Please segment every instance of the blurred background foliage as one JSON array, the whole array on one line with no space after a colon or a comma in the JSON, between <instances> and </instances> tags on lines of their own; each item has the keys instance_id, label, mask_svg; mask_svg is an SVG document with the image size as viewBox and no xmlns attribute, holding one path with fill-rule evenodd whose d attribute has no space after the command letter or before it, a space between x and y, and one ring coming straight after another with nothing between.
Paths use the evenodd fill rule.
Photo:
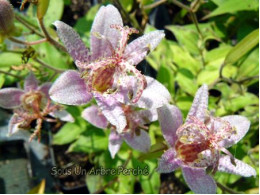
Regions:
<instances>
[{"instance_id":1,"label":"blurred background foliage","mask_svg":"<svg viewBox=\"0 0 260 195\"><path fill-rule=\"evenodd\" d=\"M259 38L259 4L257 0L157 0L113 0L109 1L51 0L44 22L50 34L58 40L55 30L51 24L56 20L62 20L73 27L81 36L84 42L89 46L90 30L95 14L101 5L112 3L120 10L125 24L137 28L141 34L157 29L163 29L166 33L166 37L152 53L142 63L137 66L144 74L153 76L167 87L172 96L172 103L180 108L185 119L196 91L201 84L205 83L209 85L209 109L217 116L239 114L247 117L251 122L250 130L245 137L236 145L230 148L231 153L237 158L254 167L257 171L257 178L247 178L221 173L217 173L214 177L218 183L218 193L258 193L259 173L259 58L258 42ZM53 136L53 145L66 145L68 153L80 153L87 156L87 161L94 167L114 168L121 166L131 168L148 166L150 175L110 176L90 175L85 178L89 192L121 193L157 193L161 192L182 193L190 193L179 170L169 174L160 175L155 171L158 159L167 147L162 137L158 122L151 124L149 129L152 145L150 152L145 155L131 149L124 143L115 159L111 159L108 149L108 140L109 130L105 131L95 128L80 117L81 111L88 106L76 107L68 106L68 110L76 118L76 122L64 124ZM38 60L58 70L75 69L72 59L65 53L61 52L47 42L27 48L20 45L14 44L7 40L0 45L0 87L14 86L18 83L22 84L21 78L25 77L32 70L41 81L54 81L57 76L57 72L43 66ZM17 12L15 14L40 31L37 23L35 6L30 5L24 13ZM39 40L40 36L33 33L20 23L16 21L20 31L22 40L32 41ZM8 71L9 75L1 73Z\"/></svg>"}]
</instances>

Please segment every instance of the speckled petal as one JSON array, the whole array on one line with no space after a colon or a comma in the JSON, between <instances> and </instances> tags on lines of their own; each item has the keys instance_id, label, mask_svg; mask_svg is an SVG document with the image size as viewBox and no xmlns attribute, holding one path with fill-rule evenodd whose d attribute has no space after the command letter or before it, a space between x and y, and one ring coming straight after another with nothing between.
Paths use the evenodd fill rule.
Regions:
<instances>
[{"instance_id":1,"label":"speckled petal","mask_svg":"<svg viewBox=\"0 0 260 195\"><path fill-rule=\"evenodd\" d=\"M190 116L195 117L204 122L206 116L208 105L208 88L205 84L201 86L197 91L191 107L188 114L186 121L186 122L190 122L191 121Z\"/></svg>"},{"instance_id":2,"label":"speckled petal","mask_svg":"<svg viewBox=\"0 0 260 195\"><path fill-rule=\"evenodd\" d=\"M157 171L160 173L168 173L172 172L178 168L180 167L181 161L175 157L175 152L173 148L169 149L161 156L161 157L159 161Z\"/></svg>"},{"instance_id":3,"label":"speckled petal","mask_svg":"<svg viewBox=\"0 0 260 195\"><path fill-rule=\"evenodd\" d=\"M159 82L151 77L147 76L145 76L147 83L147 87L146 87L137 103L133 104L134 106L142 108L152 109L161 107L165 104L168 104L171 98L171 96L167 89Z\"/></svg>"},{"instance_id":4,"label":"speckled petal","mask_svg":"<svg viewBox=\"0 0 260 195\"><path fill-rule=\"evenodd\" d=\"M198 168L182 167L183 173L184 178L186 182L189 187L194 193L201 194L216 194L216 184L214 180L211 176L206 174L206 171L202 168Z\"/></svg>"},{"instance_id":5,"label":"speckled petal","mask_svg":"<svg viewBox=\"0 0 260 195\"><path fill-rule=\"evenodd\" d=\"M70 113L65 110L60 110L50 113L50 115L56 118L58 118L63 121L72 122L74 122L75 121L73 117Z\"/></svg>"},{"instance_id":6,"label":"speckled petal","mask_svg":"<svg viewBox=\"0 0 260 195\"><path fill-rule=\"evenodd\" d=\"M92 95L88 92L87 87L84 80L80 77L80 74L76 71L69 70L60 75L60 76L54 83L49 91L50 96L53 101L63 104L72 105L80 105L88 103L92 98Z\"/></svg>"},{"instance_id":7,"label":"speckled petal","mask_svg":"<svg viewBox=\"0 0 260 195\"><path fill-rule=\"evenodd\" d=\"M104 115L101 112L96 105L91 105L93 106L88 107L85 109L83 111L81 115L82 117L90 123L99 128L104 129L108 126L108 122Z\"/></svg>"},{"instance_id":8,"label":"speckled petal","mask_svg":"<svg viewBox=\"0 0 260 195\"><path fill-rule=\"evenodd\" d=\"M245 135L248 131L250 126L250 121L245 117L237 115L229 115L231 116L226 116L221 118L221 119L226 121L229 122L232 127L235 127L236 131L236 134L230 135L232 136L228 139L225 139L219 143L219 145L226 148L231 146L234 144L235 144L241 140Z\"/></svg>"},{"instance_id":9,"label":"speckled petal","mask_svg":"<svg viewBox=\"0 0 260 195\"><path fill-rule=\"evenodd\" d=\"M24 85L24 89L25 91L36 90L38 86L38 81L34 75L35 74L31 73L25 78Z\"/></svg>"},{"instance_id":10,"label":"speckled petal","mask_svg":"<svg viewBox=\"0 0 260 195\"><path fill-rule=\"evenodd\" d=\"M122 135L121 137L116 131L111 130L111 132L109 136L109 151L111 155L111 156L113 159L119 150L123 141Z\"/></svg>"},{"instance_id":11,"label":"speckled petal","mask_svg":"<svg viewBox=\"0 0 260 195\"><path fill-rule=\"evenodd\" d=\"M0 107L6 108L9 109L15 108L20 106L21 104L21 97L24 93L24 91L20 89L16 88L5 88L0 90Z\"/></svg>"},{"instance_id":12,"label":"speckled petal","mask_svg":"<svg viewBox=\"0 0 260 195\"><path fill-rule=\"evenodd\" d=\"M112 23L113 24L117 24L121 26L123 26L123 24L121 16L118 10L112 5L108 5L106 6L102 6L97 13L92 26L91 33L91 59L92 61L97 59L101 57L104 57L111 56L113 51L116 47L120 38L120 34L117 29L111 28ZM102 36L103 38L99 37L97 36ZM112 46L113 48L110 47Z\"/></svg>"},{"instance_id":13,"label":"speckled petal","mask_svg":"<svg viewBox=\"0 0 260 195\"><path fill-rule=\"evenodd\" d=\"M126 118L120 102L116 101L112 96L104 96L101 94L97 93L96 92L94 96L96 100L99 107L104 115L110 123L116 127L117 132L121 133L124 129L126 126Z\"/></svg>"},{"instance_id":14,"label":"speckled petal","mask_svg":"<svg viewBox=\"0 0 260 195\"><path fill-rule=\"evenodd\" d=\"M162 133L165 139L168 143L170 146L174 147L175 142L177 139L176 131L182 124L182 116L181 112L176 106L170 105L166 105L162 107L157 109L158 113L159 122L161 127Z\"/></svg>"},{"instance_id":15,"label":"speckled petal","mask_svg":"<svg viewBox=\"0 0 260 195\"><path fill-rule=\"evenodd\" d=\"M140 135L132 134L131 132L127 133L126 132L123 136L127 144L133 148L142 152L148 152L150 148L151 144L151 141L149 135L146 131L142 130L140 130Z\"/></svg>"},{"instance_id":16,"label":"speckled petal","mask_svg":"<svg viewBox=\"0 0 260 195\"><path fill-rule=\"evenodd\" d=\"M55 21L54 24L56 26L58 35L61 40L64 44L69 54L71 55L75 62L79 61L80 62L88 62L89 58L88 53L88 51L80 37L77 32L73 30L73 28L66 24L60 21Z\"/></svg>"},{"instance_id":17,"label":"speckled petal","mask_svg":"<svg viewBox=\"0 0 260 195\"><path fill-rule=\"evenodd\" d=\"M47 83L42 84L44 85L39 86L37 90L38 90L45 94L47 98L51 98L49 96L49 91L52 85L53 84L49 82Z\"/></svg>"},{"instance_id":18,"label":"speckled petal","mask_svg":"<svg viewBox=\"0 0 260 195\"><path fill-rule=\"evenodd\" d=\"M22 118L18 117L15 113L11 118L8 125L8 136L10 136L15 133L19 131L19 127L18 127L20 123L21 119Z\"/></svg>"},{"instance_id":19,"label":"speckled petal","mask_svg":"<svg viewBox=\"0 0 260 195\"><path fill-rule=\"evenodd\" d=\"M222 156L219 161L218 171L225 172L233 174L240 175L244 177L247 177L256 176L256 172L254 168L253 168L247 164L237 159L235 159L236 166L235 166L231 163L230 156L225 155L227 156Z\"/></svg>"},{"instance_id":20,"label":"speckled petal","mask_svg":"<svg viewBox=\"0 0 260 195\"><path fill-rule=\"evenodd\" d=\"M124 58L128 61L133 65L136 65L144 59L148 52L156 48L158 44L159 44L161 40L165 35L163 31L161 30L157 30L159 31L154 31L144 35L133 41L129 44L127 46L124 54Z\"/></svg>"}]
</instances>

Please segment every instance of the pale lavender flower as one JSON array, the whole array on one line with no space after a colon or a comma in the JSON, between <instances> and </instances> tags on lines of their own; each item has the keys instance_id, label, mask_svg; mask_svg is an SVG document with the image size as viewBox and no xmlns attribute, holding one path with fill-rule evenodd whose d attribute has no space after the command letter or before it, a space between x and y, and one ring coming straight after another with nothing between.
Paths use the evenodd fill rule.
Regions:
<instances>
[{"instance_id":1,"label":"pale lavender flower","mask_svg":"<svg viewBox=\"0 0 260 195\"><path fill-rule=\"evenodd\" d=\"M29 128L32 121L36 120L37 124L36 126L36 130L30 139L32 139L36 134L40 137L40 131L43 120L52 121L54 120L46 117L49 115L64 121L74 122L74 118L66 111L62 107L58 105L54 105L51 101L48 92L51 86L51 83L46 83L38 87L38 82L34 75L31 72L26 78L24 84L24 90L17 88L5 88L0 90L0 107L8 109L13 109L14 113L9 122L9 127L8 134L11 135L15 133L20 129L25 129Z\"/></svg>"},{"instance_id":2,"label":"pale lavender flower","mask_svg":"<svg viewBox=\"0 0 260 195\"><path fill-rule=\"evenodd\" d=\"M91 31L90 49L91 55L79 36L71 27L60 21L54 23L57 29L57 33L67 49L68 53L72 56L79 71L69 70L62 74L56 81L50 91L50 95L53 100L59 103L73 105L86 104L94 96L98 104L112 104L105 101L120 101L124 103L128 102L135 103L139 100L143 91L147 84L146 78L134 67L143 60L150 50L153 50L164 36L163 31L155 31L142 36L128 44L127 41L130 34L138 32L135 29L124 26L119 12L113 5L108 5L100 8L94 20ZM125 79L130 73L137 82L139 86L134 90L129 88ZM113 114L121 113L120 109ZM122 98L127 96L129 98Z\"/></svg>"},{"instance_id":3,"label":"pale lavender flower","mask_svg":"<svg viewBox=\"0 0 260 195\"><path fill-rule=\"evenodd\" d=\"M139 101L135 104L131 105L126 105L113 99L109 101L97 101L100 102L109 102L109 104L101 104L98 106L94 105L87 108L82 112L82 117L89 122L97 127L102 129L106 129L110 123L111 132L109 138L109 150L113 159L115 155L119 150L123 141L124 141L131 147L137 150L144 152L148 152L151 144L150 138L148 134L145 130L149 129L145 125L157 120L157 113L156 108L168 103L170 99L170 95L166 88L161 84L157 81L150 77L146 76L147 84L147 88L143 92L141 96ZM131 80L131 87L135 88L137 84L129 76L129 83ZM120 115L114 115L115 112L120 112ZM104 98L102 96L98 98ZM123 128L121 131L121 126ZM124 124L123 126L120 124Z\"/></svg>"},{"instance_id":4,"label":"pale lavender flower","mask_svg":"<svg viewBox=\"0 0 260 195\"><path fill-rule=\"evenodd\" d=\"M182 125L182 116L180 111L177 107L170 105L166 105L158 109L158 116L164 138L171 147L162 156L159 162L158 171L162 173L169 173L180 167L182 170L184 178L191 190L197 193L216 193L216 185L214 180L209 173L213 174L217 171L226 172L239 175L246 177L255 176L256 174L255 170L250 166L239 160L234 158L231 153L228 152L227 148L241 140L249 129L250 123L245 117L236 115L227 116L219 118L209 116L207 109L208 105L208 93L207 86L203 85L197 92L190 110L187 117L186 122ZM228 155L220 154L221 151Z\"/></svg>"}]
</instances>

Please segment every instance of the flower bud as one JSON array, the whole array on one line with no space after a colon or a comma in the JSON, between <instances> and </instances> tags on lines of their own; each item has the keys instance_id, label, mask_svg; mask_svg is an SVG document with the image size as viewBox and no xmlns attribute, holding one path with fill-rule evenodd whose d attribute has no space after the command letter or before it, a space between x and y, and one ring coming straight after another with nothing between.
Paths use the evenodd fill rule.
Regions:
<instances>
[{"instance_id":1,"label":"flower bud","mask_svg":"<svg viewBox=\"0 0 260 195\"><path fill-rule=\"evenodd\" d=\"M49 5L49 0L38 0L37 9L37 17L38 19L42 19L46 13Z\"/></svg>"},{"instance_id":2,"label":"flower bud","mask_svg":"<svg viewBox=\"0 0 260 195\"><path fill-rule=\"evenodd\" d=\"M9 35L12 31L14 28L14 13L12 5L10 4L8 0L0 0L0 35Z\"/></svg>"}]
</instances>

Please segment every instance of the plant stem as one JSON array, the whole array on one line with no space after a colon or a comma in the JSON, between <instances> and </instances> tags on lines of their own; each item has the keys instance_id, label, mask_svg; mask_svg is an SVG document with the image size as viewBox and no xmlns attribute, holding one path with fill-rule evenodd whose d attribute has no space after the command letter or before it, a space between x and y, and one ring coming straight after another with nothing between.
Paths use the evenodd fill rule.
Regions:
<instances>
[{"instance_id":1,"label":"plant stem","mask_svg":"<svg viewBox=\"0 0 260 195\"><path fill-rule=\"evenodd\" d=\"M23 78L19 76L15 75L11 73L0 70L0 73L8 75L16 78L20 80L24 79Z\"/></svg>"},{"instance_id":2,"label":"plant stem","mask_svg":"<svg viewBox=\"0 0 260 195\"><path fill-rule=\"evenodd\" d=\"M38 20L41 28L48 42L52 43L51 44L65 52L67 52L66 48L58 42L53 39L49 34L46 28L45 27L43 20L44 19L40 19Z\"/></svg>"},{"instance_id":3,"label":"plant stem","mask_svg":"<svg viewBox=\"0 0 260 195\"><path fill-rule=\"evenodd\" d=\"M15 15L16 20L17 20L30 30L34 33L43 38L44 38L44 35L39 32L39 31L34 28L36 27L34 27L29 23L21 17L17 15Z\"/></svg>"},{"instance_id":4,"label":"plant stem","mask_svg":"<svg viewBox=\"0 0 260 195\"><path fill-rule=\"evenodd\" d=\"M34 60L42 65L42 66L52 70L58 73L60 73L65 72L63 70L59 69L57 69L49 65L37 58L34 58Z\"/></svg>"},{"instance_id":5,"label":"plant stem","mask_svg":"<svg viewBox=\"0 0 260 195\"><path fill-rule=\"evenodd\" d=\"M242 193L233 190L229 188L228 187L223 185L218 182L216 182L217 185L222 191L227 192L231 194L240 194Z\"/></svg>"},{"instance_id":6,"label":"plant stem","mask_svg":"<svg viewBox=\"0 0 260 195\"><path fill-rule=\"evenodd\" d=\"M158 1L148 5L144 6L143 9L147 10L148 9L152 9L168 1L166 0L160 0Z\"/></svg>"},{"instance_id":7,"label":"plant stem","mask_svg":"<svg viewBox=\"0 0 260 195\"><path fill-rule=\"evenodd\" d=\"M13 37L9 37L8 39L16 43L25 45L29 46L38 44L46 42L48 40L46 38L39 40L31 42L28 42L17 39Z\"/></svg>"}]
</instances>

